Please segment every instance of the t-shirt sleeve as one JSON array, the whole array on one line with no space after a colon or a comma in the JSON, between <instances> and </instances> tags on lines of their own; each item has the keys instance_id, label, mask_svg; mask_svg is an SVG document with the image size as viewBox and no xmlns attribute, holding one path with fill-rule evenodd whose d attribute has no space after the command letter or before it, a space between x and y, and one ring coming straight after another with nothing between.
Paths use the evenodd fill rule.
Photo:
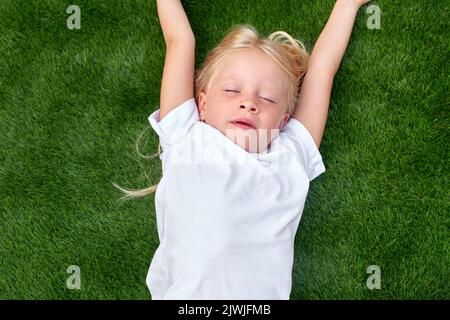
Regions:
<instances>
[{"instance_id":1,"label":"t-shirt sleeve","mask_svg":"<svg viewBox=\"0 0 450 320\"><path fill-rule=\"evenodd\" d=\"M199 116L196 103L194 98L191 98L173 109L160 121L160 109L158 109L151 114L148 118L150 124L159 137L161 146L164 152L181 140L195 123L199 121Z\"/></svg>"},{"instance_id":2,"label":"t-shirt sleeve","mask_svg":"<svg viewBox=\"0 0 450 320\"><path fill-rule=\"evenodd\" d=\"M292 117L281 131L280 136L281 137L280 141L284 141L285 146L295 153L300 163L304 167L310 181L314 180L318 176L326 170L320 153L314 141L312 136L305 126L301 122Z\"/></svg>"}]
</instances>

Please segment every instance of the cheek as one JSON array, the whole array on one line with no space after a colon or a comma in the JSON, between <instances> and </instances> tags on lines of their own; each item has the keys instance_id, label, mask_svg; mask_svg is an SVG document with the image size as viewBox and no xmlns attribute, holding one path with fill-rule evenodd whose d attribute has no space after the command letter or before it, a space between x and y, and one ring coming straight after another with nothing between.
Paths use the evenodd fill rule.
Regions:
<instances>
[{"instance_id":1,"label":"cheek","mask_svg":"<svg viewBox=\"0 0 450 320\"><path fill-rule=\"evenodd\" d=\"M222 97L217 97L214 102L217 107L221 109L225 108L226 106L230 107L232 104L232 103L231 99L227 99L227 97L224 97L220 96Z\"/></svg>"},{"instance_id":2,"label":"cheek","mask_svg":"<svg viewBox=\"0 0 450 320\"><path fill-rule=\"evenodd\" d=\"M280 116L279 113L272 111L268 111L263 114L263 120L267 127L271 127L273 128L278 127L278 124Z\"/></svg>"},{"instance_id":3,"label":"cheek","mask_svg":"<svg viewBox=\"0 0 450 320\"><path fill-rule=\"evenodd\" d=\"M207 116L207 122L216 127L222 126L224 122L225 122L230 118L229 114L231 109L229 105L230 104L225 103L219 99L215 99L217 100L211 101L211 105L208 106L207 111L208 109Z\"/></svg>"},{"instance_id":4,"label":"cheek","mask_svg":"<svg viewBox=\"0 0 450 320\"><path fill-rule=\"evenodd\" d=\"M225 99L219 99L215 101L215 104L213 108L211 109L219 116L221 116L230 113L230 112L232 109L232 104L228 101L223 100Z\"/></svg>"}]
</instances>

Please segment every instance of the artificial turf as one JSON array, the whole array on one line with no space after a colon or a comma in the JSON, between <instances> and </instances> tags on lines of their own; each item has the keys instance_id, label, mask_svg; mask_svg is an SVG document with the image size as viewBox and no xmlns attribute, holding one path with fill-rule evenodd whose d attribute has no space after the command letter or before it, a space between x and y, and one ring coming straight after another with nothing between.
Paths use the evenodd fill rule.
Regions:
<instances>
[{"instance_id":1,"label":"artificial turf","mask_svg":"<svg viewBox=\"0 0 450 320\"><path fill-rule=\"evenodd\" d=\"M144 155L157 152L158 136L148 125L147 116L158 108L165 47L154 1L136 0L59 1L53 0L25 1L1 0L0 8L0 299L150 299L145 282L148 267L158 243L153 196L120 204L118 200L122 195L111 182L130 188L141 188L158 183L161 176L161 164L158 158L150 160L139 157L134 144L141 131L147 128L139 149ZM335 78L326 128L320 149L327 171L312 182L296 238L291 299L449 299L449 167L448 163L449 119L449 7L446 1L371 1L381 9L381 29L368 29L366 5L359 12L346 54ZM334 1L249 0L205 1L183 1L196 38L196 67L200 66L206 55L234 24L250 23L264 36L281 29L304 42L310 53L330 14ZM81 8L81 29L68 30L66 9L73 3ZM69 290L66 285L69 265L78 265L81 271L81 290ZM369 265L378 265L381 271L381 289L369 290L366 285Z\"/></svg>"}]
</instances>

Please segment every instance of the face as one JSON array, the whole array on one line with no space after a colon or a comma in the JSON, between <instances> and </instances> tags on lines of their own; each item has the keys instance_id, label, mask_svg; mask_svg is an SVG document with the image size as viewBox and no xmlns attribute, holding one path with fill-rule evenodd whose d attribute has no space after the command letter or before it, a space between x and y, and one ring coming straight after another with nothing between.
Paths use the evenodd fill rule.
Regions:
<instances>
[{"instance_id":1,"label":"face","mask_svg":"<svg viewBox=\"0 0 450 320\"><path fill-rule=\"evenodd\" d=\"M289 120L289 115L287 109L287 88L288 80L282 69L272 62L268 56L258 49L252 49L228 55L219 68L217 76L212 82L208 92L200 92L198 105L199 109L200 120L214 127L248 152L257 153L265 151L270 143ZM235 120L240 118L254 124L254 128L248 128L235 123Z\"/></svg>"}]
</instances>

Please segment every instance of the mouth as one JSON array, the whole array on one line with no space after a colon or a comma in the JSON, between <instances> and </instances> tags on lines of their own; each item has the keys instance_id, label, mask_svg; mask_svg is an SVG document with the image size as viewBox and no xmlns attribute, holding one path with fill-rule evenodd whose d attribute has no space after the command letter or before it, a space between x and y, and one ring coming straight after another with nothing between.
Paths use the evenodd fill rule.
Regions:
<instances>
[{"instance_id":1,"label":"mouth","mask_svg":"<svg viewBox=\"0 0 450 320\"><path fill-rule=\"evenodd\" d=\"M249 121L242 119L238 119L231 122L233 125L245 130L251 129L255 129L256 128L254 124Z\"/></svg>"}]
</instances>

